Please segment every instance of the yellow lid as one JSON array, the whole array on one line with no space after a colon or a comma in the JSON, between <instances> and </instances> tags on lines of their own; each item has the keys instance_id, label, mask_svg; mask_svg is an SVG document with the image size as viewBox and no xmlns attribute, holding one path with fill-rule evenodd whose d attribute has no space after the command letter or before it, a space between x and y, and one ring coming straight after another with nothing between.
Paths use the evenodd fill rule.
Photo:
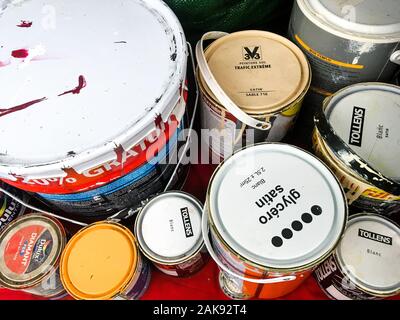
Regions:
<instances>
[{"instance_id":1,"label":"yellow lid","mask_svg":"<svg viewBox=\"0 0 400 320\"><path fill-rule=\"evenodd\" d=\"M262 31L242 31L227 35L213 42L205 51L205 55L212 73L219 84L229 97L248 114L266 114L282 110L294 102L308 90L311 78L311 71L306 57L296 45L287 39L274 33ZM200 75L201 85L214 100L218 100L204 82Z\"/></svg>"},{"instance_id":2,"label":"yellow lid","mask_svg":"<svg viewBox=\"0 0 400 320\"><path fill-rule=\"evenodd\" d=\"M135 272L137 261L137 248L135 239L132 233L126 228L118 224L109 222L100 222L91 225L78 232L68 243L61 257L60 270L62 283L69 294L76 299L80 299L91 300L95 299L102 300L111 299L124 290L131 280Z\"/></svg>"}]
</instances>

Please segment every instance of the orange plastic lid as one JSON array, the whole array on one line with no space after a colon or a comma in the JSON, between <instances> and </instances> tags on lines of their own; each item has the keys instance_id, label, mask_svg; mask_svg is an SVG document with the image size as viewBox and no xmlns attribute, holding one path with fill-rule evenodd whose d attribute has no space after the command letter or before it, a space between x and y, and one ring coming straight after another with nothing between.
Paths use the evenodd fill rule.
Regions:
<instances>
[{"instance_id":1,"label":"orange plastic lid","mask_svg":"<svg viewBox=\"0 0 400 320\"><path fill-rule=\"evenodd\" d=\"M68 243L61 258L60 271L62 283L69 294L76 299L93 300L106 300L114 297L125 289L130 282L135 272L137 263L137 247L135 239L130 230L118 224L109 222L100 222L91 225L83 229L74 236Z\"/></svg>"}]
</instances>

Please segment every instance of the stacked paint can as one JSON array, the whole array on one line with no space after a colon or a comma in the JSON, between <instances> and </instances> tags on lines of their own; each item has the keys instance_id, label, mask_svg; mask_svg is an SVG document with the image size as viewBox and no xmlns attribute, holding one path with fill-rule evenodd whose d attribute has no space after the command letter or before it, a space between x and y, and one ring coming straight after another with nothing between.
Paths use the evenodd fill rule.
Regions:
<instances>
[{"instance_id":1,"label":"stacked paint can","mask_svg":"<svg viewBox=\"0 0 400 320\"><path fill-rule=\"evenodd\" d=\"M290 41L283 37L272 33L261 31L243 31L230 34L219 32L211 32L204 35L197 45L196 50L196 55L198 62L198 71L197 76L201 92L201 110L202 138L204 145L208 144L213 153L223 158L230 156L234 150L256 142L273 141L281 141L294 123L311 80L311 72L306 58L299 48ZM210 45L204 50L202 43L207 40L216 40Z\"/></svg>"},{"instance_id":2,"label":"stacked paint can","mask_svg":"<svg viewBox=\"0 0 400 320\"><path fill-rule=\"evenodd\" d=\"M313 73L313 80L307 103L309 113L320 106L324 98L349 85L364 82L376 81L387 82L392 81L394 75L400 64L400 7L397 0L389 0L381 1L371 0L357 1L349 0L341 1L319 0L295 0L289 27L289 36L304 52L310 61Z\"/></svg>"},{"instance_id":3,"label":"stacked paint can","mask_svg":"<svg viewBox=\"0 0 400 320\"><path fill-rule=\"evenodd\" d=\"M17 218L23 215L26 211L26 207L21 204L0 191L0 232L10 223ZM11 192L21 198L25 201L27 201L27 198L25 194L21 192L14 188L7 186L0 182L0 187L10 191Z\"/></svg>"},{"instance_id":4,"label":"stacked paint can","mask_svg":"<svg viewBox=\"0 0 400 320\"><path fill-rule=\"evenodd\" d=\"M284 296L302 284L313 271L335 248L343 233L347 219L347 204L343 190L333 173L317 158L299 148L284 144L268 143L246 148L236 153L221 164L214 173L209 185L205 210L203 217L203 235L208 251L221 269L220 284L226 295L235 299L246 299L255 298L266 299Z\"/></svg>"},{"instance_id":5,"label":"stacked paint can","mask_svg":"<svg viewBox=\"0 0 400 320\"><path fill-rule=\"evenodd\" d=\"M350 204L367 211L385 214L394 220L399 218L400 210L400 169L398 160L400 156L400 130L399 126L400 116L400 87L382 83L362 83L346 87L325 100L315 119L315 127L313 142L317 155L327 163L335 173L343 185Z\"/></svg>"},{"instance_id":6,"label":"stacked paint can","mask_svg":"<svg viewBox=\"0 0 400 320\"><path fill-rule=\"evenodd\" d=\"M159 270L168 275L180 277L185 277L190 276L197 272L204 266L207 259L207 254L204 246L201 227L201 221L203 206L197 199L186 193L173 191L162 194L153 198L150 202L146 204L137 217L135 227L135 232L140 248L143 253L155 266Z\"/></svg>"},{"instance_id":7,"label":"stacked paint can","mask_svg":"<svg viewBox=\"0 0 400 320\"><path fill-rule=\"evenodd\" d=\"M0 105L8 108L0 110L0 178L6 183L30 192L54 208L81 216L100 219L127 207L134 207L149 197L164 190L167 186L179 188L185 178L188 168L177 167L178 147L185 142L180 135L185 126L187 92L186 83L187 45L181 25L171 10L161 1L126 0L102 3L102 10L93 10L93 1L84 1L78 5L60 0L51 0L47 3L59 17L68 15L68 19L43 19L41 2L25 2L19 5L9 4L2 11L0 26L9 35L2 45L0 60L2 91ZM16 25L16 21L24 20L28 15L31 20L24 29ZM104 19L103 12L108 12L108 18Z\"/></svg>"}]
</instances>

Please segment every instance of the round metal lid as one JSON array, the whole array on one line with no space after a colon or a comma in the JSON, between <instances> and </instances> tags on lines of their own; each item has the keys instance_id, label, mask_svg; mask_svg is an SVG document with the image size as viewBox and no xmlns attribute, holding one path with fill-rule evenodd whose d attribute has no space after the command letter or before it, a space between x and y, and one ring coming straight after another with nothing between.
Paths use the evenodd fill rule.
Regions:
<instances>
[{"instance_id":1,"label":"round metal lid","mask_svg":"<svg viewBox=\"0 0 400 320\"><path fill-rule=\"evenodd\" d=\"M262 31L242 31L227 35L215 41L206 49L205 54L210 68L217 81L230 98L248 114L263 114L281 109L289 105L301 96L309 86L311 77L310 70L306 57L296 45L284 37L273 33ZM209 88L205 86L210 95L217 100Z\"/></svg>"},{"instance_id":2,"label":"round metal lid","mask_svg":"<svg viewBox=\"0 0 400 320\"><path fill-rule=\"evenodd\" d=\"M185 75L186 63L186 44L184 35L176 16L161 0L126 0L104 1L89 0L75 1L50 0L45 3L36 1L9 1L1 8L0 27L3 31L0 35L0 81L2 85L2 93L0 97L0 163L10 166L26 166L51 163L73 158L75 162L85 161L102 153L113 151L117 145L123 145L152 126L158 113L165 117L166 109L176 104L176 96Z\"/></svg>"},{"instance_id":3,"label":"round metal lid","mask_svg":"<svg viewBox=\"0 0 400 320\"><path fill-rule=\"evenodd\" d=\"M6 227L0 237L0 283L5 287L14 289L31 287L40 282L51 270L60 256L66 242L64 230L59 223L45 216L38 214L29 214L19 218Z\"/></svg>"},{"instance_id":4,"label":"round metal lid","mask_svg":"<svg viewBox=\"0 0 400 320\"><path fill-rule=\"evenodd\" d=\"M203 244L201 228L202 205L195 197L183 192L172 191L157 196L150 201L142 210L137 218L135 226L135 232L140 246L142 250L150 259L160 263L175 263L190 257L194 254L199 251Z\"/></svg>"},{"instance_id":5,"label":"round metal lid","mask_svg":"<svg viewBox=\"0 0 400 320\"><path fill-rule=\"evenodd\" d=\"M332 251L342 234L347 217L347 205L342 188L333 174L319 159L297 147L284 144L261 144L239 151L223 163L215 172L208 190L208 200L211 222L221 237L229 247L246 259L261 266L277 269L298 269L314 264Z\"/></svg>"},{"instance_id":6,"label":"round metal lid","mask_svg":"<svg viewBox=\"0 0 400 320\"><path fill-rule=\"evenodd\" d=\"M377 215L367 214L360 214L350 218L344 235L336 250L338 261L345 269L346 275L356 284L370 292L382 295L388 295L393 294L400 290L400 228L391 221Z\"/></svg>"},{"instance_id":7,"label":"round metal lid","mask_svg":"<svg viewBox=\"0 0 400 320\"><path fill-rule=\"evenodd\" d=\"M367 83L350 86L344 89L332 97L325 109L326 117L337 135L359 156L377 170L386 176L396 181L400 181L400 168L399 164L400 154L400 87L379 83Z\"/></svg>"},{"instance_id":8,"label":"round metal lid","mask_svg":"<svg viewBox=\"0 0 400 320\"><path fill-rule=\"evenodd\" d=\"M310 19L326 27L334 29L349 35L361 35L371 38L380 38L384 41L395 41L395 39L400 39L400 7L397 0L387 0L383 1L369 0L346 0L342 1L322 0L297 0L297 2L304 12L308 15Z\"/></svg>"}]
</instances>

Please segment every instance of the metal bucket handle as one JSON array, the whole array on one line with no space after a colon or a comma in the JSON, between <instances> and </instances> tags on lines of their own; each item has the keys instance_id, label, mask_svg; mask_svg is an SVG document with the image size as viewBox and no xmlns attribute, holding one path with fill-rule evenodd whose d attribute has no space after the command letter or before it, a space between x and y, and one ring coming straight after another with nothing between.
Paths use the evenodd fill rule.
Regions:
<instances>
[{"instance_id":1,"label":"metal bucket handle","mask_svg":"<svg viewBox=\"0 0 400 320\"><path fill-rule=\"evenodd\" d=\"M260 284L269 284L283 282L292 281L298 278L294 275L279 277L267 279L257 279L247 278L234 272L222 263L215 252L210 241L209 236L209 228L208 224L207 213L203 211L202 220L202 232L205 245L210 255L222 271L230 275L243 281L245 281Z\"/></svg>"},{"instance_id":2,"label":"metal bucket handle","mask_svg":"<svg viewBox=\"0 0 400 320\"><path fill-rule=\"evenodd\" d=\"M6 190L0 186L0 191L29 209L42 213L61 220L69 222L73 224L85 227L90 224L85 223L72 219L67 218L47 211L36 207L29 204L25 201L16 196L12 193ZM179 167L182 162L188 148L191 138L191 133L193 129L194 121L196 114L199 96L199 92L197 83L195 80L196 93L196 97L195 104L192 116L189 127L189 136L185 145L184 150L170 179L164 191L168 190L176 174ZM139 208L124 209L120 211L105 220L119 222L124 219L128 218L140 211L147 201L148 200L144 200ZM193 72L195 72L195 65L192 47L189 42L187 42L188 48L191 58L193 68ZM182 92L184 89L184 84L182 84Z\"/></svg>"},{"instance_id":3,"label":"metal bucket handle","mask_svg":"<svg viewBox=\"0 0 400 320\"><path fill-rule=\"evenodd\" d=\"M252 117L246 113L238 106L230 98L224 91L218 83L211 71L207 62L204 52L204 41L209 40L216 40L225 36L229 34L228 33L216 31L212 31L204 34L198 42L196 46L196 56L198 64L201 74L207 85L211 90L222 105L234 116L242 122L251 127L261 130L266 131L271 129L272 125L269 121L262 121Z\"/></svg>"}]
</instances>

